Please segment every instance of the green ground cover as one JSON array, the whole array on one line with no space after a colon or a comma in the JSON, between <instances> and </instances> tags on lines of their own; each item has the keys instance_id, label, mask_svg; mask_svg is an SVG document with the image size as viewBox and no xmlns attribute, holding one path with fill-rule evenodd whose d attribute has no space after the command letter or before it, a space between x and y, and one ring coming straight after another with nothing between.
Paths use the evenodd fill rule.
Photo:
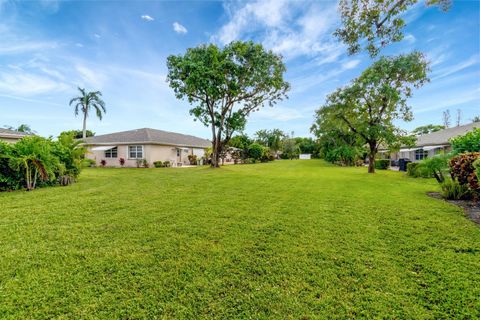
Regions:
<instances>
[{"instance_id":1,"label":"green ground cover","mask_svg":"<svg viewBox=\"0 0 480 320\"><path fill-rule=\"evenodd\" d=\"M91 319L184 319L205 318L268 319L369 318L423 319L480 318L480 227L464 217L460 208L426 196L425 192L438 190L438 185L433 180L409 178L399 172L383 171L369 176L364 168L344 168L331 166L321 161L284 161L262 164L230 166L215 170L209 168L157 169L86 169L76 185L0 194L0 319L82 318Z\"/></svg>"}]
</instances>

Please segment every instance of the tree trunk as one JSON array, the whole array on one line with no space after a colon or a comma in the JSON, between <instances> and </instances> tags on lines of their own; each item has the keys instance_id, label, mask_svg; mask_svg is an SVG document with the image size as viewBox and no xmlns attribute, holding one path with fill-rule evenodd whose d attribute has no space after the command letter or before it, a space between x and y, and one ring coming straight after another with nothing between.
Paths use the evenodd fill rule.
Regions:
<instances>
[{"instance_id":1,"label":"tree trunk","mask_svg":"<svg viewBox=\"0 0 480 320\"><path fill-rule=\"evenodd\" d=\"M86 124L87 116L87 112L84 112L83 126L83 130L82 139L85 140L86 138Z\"/></svg>"},{"instance_id":2,"label":"tree trunk","mask_svg":"<svg viewBox=\"0 0 480 320\"><path fill-rule=\"evenodd\" d=\"M375 159L377 150L376 149L376 141L374 141L369 143L369 149L370 147L369 156L369 162L368 173L375 173Z\"/></svg>"}]
</instances>

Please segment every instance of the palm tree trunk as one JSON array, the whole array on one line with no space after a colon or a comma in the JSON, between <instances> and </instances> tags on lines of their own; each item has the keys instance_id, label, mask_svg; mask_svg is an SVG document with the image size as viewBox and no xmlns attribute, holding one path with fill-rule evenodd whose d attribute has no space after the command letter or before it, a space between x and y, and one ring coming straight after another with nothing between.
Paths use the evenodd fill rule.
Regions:
<instances>
[{"instance_id":1,"label":"palm tree trunk","mask_svg":"<svg viewBox=\"0 0 480 320\"><path fill-rule=\"evenodd\" d=\"M87 112L85 111L84 110L83 126L83 130L82 139L85 140L86 138L86 128Z\"/></svg>"}]
</instances>

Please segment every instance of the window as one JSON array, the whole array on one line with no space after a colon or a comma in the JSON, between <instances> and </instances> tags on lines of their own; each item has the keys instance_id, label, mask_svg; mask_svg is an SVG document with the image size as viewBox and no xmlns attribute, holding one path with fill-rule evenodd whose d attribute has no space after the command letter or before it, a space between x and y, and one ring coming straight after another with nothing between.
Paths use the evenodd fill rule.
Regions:
<instances>
[{"instance_id":1,"label":"window","mask_svg":"<svg viewBox=\"0 0 480 320\"><path fill-rule=\"evenodd\" d=\"M105 151L105 158L117 158L118 154L118 148L116 147L113 148Z\"/></svg>"},{"instance_id":2,"label":"window","mask_svg":"<svg viewBox=\"0 0 480 320\"><path fill-rule=\"evenodd\" d=\"M143 146L139 145L135 145L133 146L129 146L129 158L132 159L142 159L143 157Z\"/></svg>"},{"instance_id":3,"label":"window","mask_svg":"<svg viewBox=\"0 0 480 320\"><path fill-rule=\"evenodd\" d=\"M181 153L180 155L180 149L175 150L177 151L177 157L180 157Z\"/></svg>"},{"instance_id":4,"label":"window","mask_svg":"<svg viewBox=\"0 0 480 320\"><path fill-rule=\"evenodd\" d=\"M422 160L428 157L428 151L426 150L421 149L417 149L416 151L415 149L415 160Z\"/></svg>"}]
</instances>

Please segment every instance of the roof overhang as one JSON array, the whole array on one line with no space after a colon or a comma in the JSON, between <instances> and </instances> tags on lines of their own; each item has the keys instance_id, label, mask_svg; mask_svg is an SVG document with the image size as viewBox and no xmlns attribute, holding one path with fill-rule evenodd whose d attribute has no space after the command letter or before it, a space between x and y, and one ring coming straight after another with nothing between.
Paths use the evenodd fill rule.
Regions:
<instances>
[{"instance_id":1,"label":"roof overhang","mask_svg":"<svg viewBox=\"0 0 480 320\"><path fill-rule=\"evenodd\" d=\"M424 151L432 150L434 149L447 147L449 145L432 145L428 146L424 146L422 147Z\"/></svg>"},{"instance_id":2,"label":"roof overhang","mask_svg":"<svg viewBox=\"0 0 480 320\"><path fill-rule=\"evenodd\" d=\"M82 142L81 145L86 146L105 146L115 144L116 146L123 145L151 145L170 146L175 147L196 148L200 148L205 149L210 147L210 145L206 146L196 145L185 145L169 143L158 142L144 141L121 142L101 142L85 141L87 142Z\"/></svg>"},{"instance_id":3,"label":"roof overhang","mask_svg":"<svg viewBox=\"0 0 480 320\"><path fill-rule=\"evenodd\" d=\"M90 150L92 151L106 151L114 148L117 146L97 146L99 147L95 147Z\"/></svg>"}]
</instances>

